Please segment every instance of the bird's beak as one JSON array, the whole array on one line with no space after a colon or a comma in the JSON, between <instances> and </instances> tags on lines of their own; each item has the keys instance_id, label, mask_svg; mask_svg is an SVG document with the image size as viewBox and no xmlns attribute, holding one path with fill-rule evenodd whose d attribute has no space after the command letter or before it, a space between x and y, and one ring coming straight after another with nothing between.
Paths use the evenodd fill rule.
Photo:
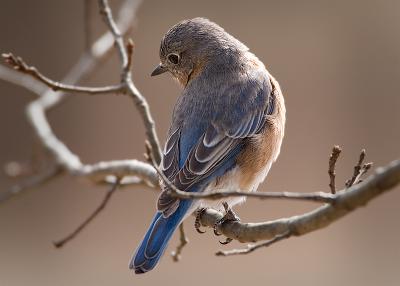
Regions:
<instances>
[{"instance_id":1,"label":"bird's beak","mask_svg":"<svg viewBox=\"0 0 400 286\"><path fill-rule=\"evenodd\" d=\"M165 67L160 63L153 71L151 74L151 76L154 76L159 75L167 71L167 68Z\"/></svg>"}]
</instances>

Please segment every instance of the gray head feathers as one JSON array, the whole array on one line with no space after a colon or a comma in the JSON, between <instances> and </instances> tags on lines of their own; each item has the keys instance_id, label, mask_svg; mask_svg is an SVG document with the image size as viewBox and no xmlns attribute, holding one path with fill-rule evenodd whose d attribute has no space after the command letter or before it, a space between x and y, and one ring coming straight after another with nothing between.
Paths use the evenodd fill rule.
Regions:
<instances>
[{"instance_id":1,"label":"gray head feathers","mask_svg":"<svg viewBox=\"0 0 400 286\"><path fill-rule=\"evenodd\" d=\"M163 37L160 49L160 56L165 56L170 52L176 50L182 52L189 51L193 53L203 53L210 56L214 54L229 50L236 51L244 51L249 49L245 45L226 32L223 28L207 19L198 17L196 18L182 21L173 26Z\"/></svg>"},{"instance_id":2,"label":"gray head feathers","mask_svg":"<svg viewBox=\"0 0 400 286\"><path fill-rule=\"evenodd\" d=\"M161 42L160 49L160 57L161 63L159 67L154 71L152 75L156 75L168 71L172 73L183 85L187 84L189 80L211 63L214 67L219 66L226 66L234 64L237 59L249 49L238 40L229 34L221 27L215 23L203 18L193 18L195 19L184 20L173 26L164 36Z\"/></svg>"}]
</instances>

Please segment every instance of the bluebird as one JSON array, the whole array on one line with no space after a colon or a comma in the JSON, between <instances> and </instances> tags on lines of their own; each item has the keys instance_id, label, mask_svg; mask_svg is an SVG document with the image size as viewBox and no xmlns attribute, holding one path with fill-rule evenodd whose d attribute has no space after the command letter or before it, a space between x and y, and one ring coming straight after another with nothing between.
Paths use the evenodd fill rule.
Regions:
<instances>
[{"instance_id":1,"label":"bluebird","mask_svg":"<svg viewBox=\"0 0 400 286\"><path fill-rule=\"evenodd\" d=\"M182 21L172 27L163 37L160 47L160 63L151 74L153 76L168 72L183 86L183 91L176 103L166 141L160 168L167 178L179 189L186 192L214 192L232 190L254 192L266 177L272 164L278 158L284 133L285 117L285 108L283 96L278 82L272 77L263 64L246 46L215 23L203 18L195 18ZM156 266L164 252L173 233L183 220L196 210L209 207L226 211L236 204L244 202L244 198L231 198L221 201L181 200L169 195L167 184L162 184L162 191L157 202L157 211L143 239L130 262L130 266L137 274L148 272Z\"/></svg>"}]
</instances>

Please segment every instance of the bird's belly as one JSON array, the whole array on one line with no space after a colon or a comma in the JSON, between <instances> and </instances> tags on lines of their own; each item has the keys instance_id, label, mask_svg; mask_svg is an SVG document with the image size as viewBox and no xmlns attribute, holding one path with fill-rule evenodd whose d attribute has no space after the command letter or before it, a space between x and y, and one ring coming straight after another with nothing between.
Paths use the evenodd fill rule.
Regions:
<instances>
[{"instance_id":1,"label":"bird's belly","mask_svg":"<svg viewBox=\"0 0 400 286\"><path fill-rule=\"evenodd\" d=\"M227 173L222 177L217 179L212 182L205 188L204 193L217 192L235 191L248 192L256 191L259 185L266 177L271 166L272 162L270 162L261 170L255 175L253 181L245 185L242 183L246 179L240 167L236 167ZM227 202L231 207L235 205L243 203L247 199L244 197L229 197L218 200L202 200L200 203L200 207L209 207L218 210L224 210L222 203Z\"/></svg>"}]
</instances>

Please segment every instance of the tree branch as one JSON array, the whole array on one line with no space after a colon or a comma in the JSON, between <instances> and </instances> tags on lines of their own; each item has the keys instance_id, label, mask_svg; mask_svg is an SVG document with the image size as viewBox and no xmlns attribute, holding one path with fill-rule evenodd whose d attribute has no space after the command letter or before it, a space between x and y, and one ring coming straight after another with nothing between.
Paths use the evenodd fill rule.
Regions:
<instances>
[{"instance_id":1,"label":"tree branch","mask_svg":"<svg viewBox=\"0 0 400 286\"><path fill-rule=\"evenodd\" d=\"M86 87L74 85L70 85L54 81L45 76L39 72L37 68L33 66L29 66L21 57L16 56L11 53L3 53L2 56L6 63L11 66L15 70L20 72L31 76L41 82L54 91L59 91L80 93L99 94L118 92L124 91L123 85L120 84L102 87Z\"/></svg>"},{"instance_id":2,"label":"tree branch","mask_svg":"<svg viewBox=\"0 0 400 286\"><path fill-rule=\"evenodd\" d=\"M378 168L374 174L370 176L363 182L341 191L336 194L336 198L334 204L327 204L307 213L301 215L270 221L258 223L245 223L236 221L234 222L228 221L218 225L217 231L228 237L243 242L254 242L273 239L280 236L300 236L327 226L358 208L364 206L370 201L388 191L391 190L400 183L400 160L395 160L385 167ZM216 223L220 221L224 214L215 210L207 209L201 214L200 221L202 225L213 228Z\"/></svg>"},{"instance_id":3,"label":"tree branch","mask_svg":"<svg viewBox=\"0 0 400 286\"><path fill-rule=\"evenodd\" d=\"M20 73L19 75L13 70L0 66L0 78L7 81L23 86L40 95L37 99L32 102L27 106L26 113L35 133L46 150L54 157L57 166L68 173L77 176L84 176L98 183L111 183L115 182L115 175L119 176L129 176L129 178L123 178L120 184L140 183L144 182L150 186L157 186L158 182L157 175L154 169L149 164L135 160L128 160L105 162L101 162L91 165L83 164L78 156L71 151L65 144L56 137L49 123L45 113L65 99L66 95L65 91L55 92L51 89L44 90L42 83L46 84L47 78L37 81L34 83L27 77L26 72L31 69L22 61L13 56L7 57L11 62L16 64ZM67 84L60 86L69 91L76 91L76 86L74 84L92 72L98 64L109 52L113 48L114 38L112 32L106 32L91 45L90 49L83 54L75 65L68 73L63 80ZM118 19L118 24L121 28L123 34L129 29L140 1L129 0L125 0L120 7ZM41 184L44 181L36 178L46 177L46 180L51 180L54 176L48 176L48 174L40 174L30 180L30 187ZM16 194L28 188L26 187L20 188L16 186L0 198L1 202ZM82 88L82 92L87 92L86 88ZM118 89L114 85L111 90ZM99 88L103 91L108 88ZM122 89L122 84L117 87Z\"/></svg>"},{"instance_id":4,"label":"tree branch","mask_svg":"<svg viewBox=\"0 0 400 286\"><path fill-rule=\"evenodd\" d=\"M146 100L134 84L132 80L130 67L132 50L131 49L129 54L122 37L122 34L113 19L112 12L107 0L99 0L100 13L102 14L104 20L114 37L119 54L122 66L121 71L121 82L126 85L126 90L133 100L142 118L145 128L147 137L152 147L152 152L157 163L161 163L161 151L158 137L156 133L154 120L151 115L149 106Z\"/></svg>"}]
</instances>

